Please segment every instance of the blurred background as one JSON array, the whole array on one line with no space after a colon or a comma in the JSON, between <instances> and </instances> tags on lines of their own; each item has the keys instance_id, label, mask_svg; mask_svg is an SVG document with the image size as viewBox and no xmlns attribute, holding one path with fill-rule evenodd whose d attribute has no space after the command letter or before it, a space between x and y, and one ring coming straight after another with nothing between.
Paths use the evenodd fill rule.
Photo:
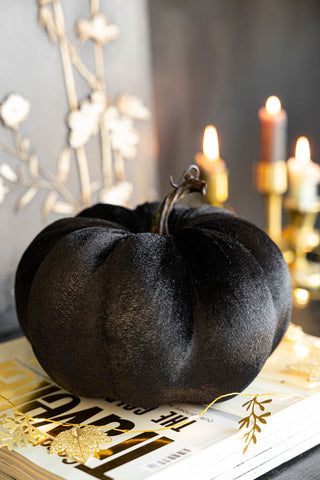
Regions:
<instances>
[{"instance_id":1,"label":"blurred background","mask_svg":"<svg viewBox=\"0 0 320 480\"><path fill-rule=\"evenodd\" d=\"M210 123L217 127L220 145L220 155L228 165L230 193L229 203L237 213L262 227L264 223L263 200L253 187L252 166L259 158L259 137L258 110L270 95L278 95L288 116L288 157L294 155L295 143L298 137L303 135L309 138L312 160L320 162L320 130L319 126L320 98L320 2L316 0L257 0L159 0L149 0L150 12L153 64L155 115L159 140L159 162L162 193L168 188L168 171L178 177L185 165L193 161L194 154L202 150L202 139L204 128Z\"/></svg>"},{"instance_id":2,"label":"blurred background","mask_svg":"<svg viewBox=\"0 0 320 480\"><path fill-rule=\"evenodd\" d=\"M203 131L207 124L214 124L218 131L221 156L228 166L230 195L228 203L241 216L263 227L265 222L263 200L253 186L253 166L259 159L259 137L258 110L270 95L277 95L288 115L288 157L293 155L296 139L302 135L309 137L312 160L320 162L319 114L320 110L320 2L316 0L189 0L100 0L100 8L120 30L120 37L104 49L107 94L113 96L125 90L137 95L152 112L153 120L137 125L140 141L137 158L126 163L126 177L135 186L130 205L160 197L168 191L170 174L177 180L202 148ZM21 94L31 102L30 114L22 129L32 140L32 147L47 168L55 169L57 156L65 144L67 135L66 120L69 110L65 92L58 47L50 43L46 34L38 25L38 2L18 0L11 2L0 1L0 54L2 70L0 81L0 101L13 92ZM13 291L14 274L21 255L33 238L47 223L60 217L52 213L45 222L41 218L39 205L43 199L39 193L19 214L15 208L19 191L13 188L7 192L0 208L0 338L5 339L18 335L19 329L14 308ZM74 24L78 19L89 15L89 1L61 0L70 37L74 41ZM95 181L100 173L94 159L99 155L99 145L90 140L86 148ZM86 43L81 49L82 59L92 69L92 53ZM81 78L75 77L79 100L85 98L87 91ZM8 130L1 128L0 141L9 144L11 140ZM4 151L0 151L0 162L16 166ZM75 181L70 174L70 186Z\"/></svg>"}]
</instances>

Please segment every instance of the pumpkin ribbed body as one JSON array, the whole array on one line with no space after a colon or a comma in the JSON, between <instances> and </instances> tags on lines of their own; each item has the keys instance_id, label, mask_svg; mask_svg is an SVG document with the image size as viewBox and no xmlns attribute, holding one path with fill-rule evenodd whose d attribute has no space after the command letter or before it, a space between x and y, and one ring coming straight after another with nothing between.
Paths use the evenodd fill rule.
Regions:
<instances>
[{"instance_id":1,"label":"pumpkin ribbed body","mask_svg":"<svg viewBox=\"0 0 320 480\"><path fill-rule=\"evenodd\" d=\"M290 320L291 310L291 282L288 269L278 248L265 233L255 226L224 210L208 206L194 208L175 206L169 216L169 235L150 233L151 221L159 204L147 203L133 210L107 205L97 205L81 213L78 217L59 220L43 230L27 249L18 266L15 289L17 313L23 330L30 341L41 365L56 382L71 392L86 396L109 396L133 404L152 406L173 401L196 402L209 402L218 395L244 389L255 377L284 334Z\"/></svg>"}]
</instances>

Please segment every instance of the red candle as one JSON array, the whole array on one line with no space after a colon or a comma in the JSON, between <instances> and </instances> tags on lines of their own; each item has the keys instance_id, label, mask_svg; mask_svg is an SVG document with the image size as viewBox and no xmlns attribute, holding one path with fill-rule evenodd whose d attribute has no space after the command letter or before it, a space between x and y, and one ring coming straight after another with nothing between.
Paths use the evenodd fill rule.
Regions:
<instances>
[{"instance_id":1,"label":"red candle","mask_svg":"<svg viewBox=\"0 0 320 480\"><path fill-rule=\"evenodd\" d=\"M281 102L277 97L272 96L267 99L265 107L259 108L260 132L261 132L260 139L260 162L269 162L273 163L278 161L282 161L286 160L286 139L287 117L285 110L281 108Z\"/></svg>"}]
</instances>

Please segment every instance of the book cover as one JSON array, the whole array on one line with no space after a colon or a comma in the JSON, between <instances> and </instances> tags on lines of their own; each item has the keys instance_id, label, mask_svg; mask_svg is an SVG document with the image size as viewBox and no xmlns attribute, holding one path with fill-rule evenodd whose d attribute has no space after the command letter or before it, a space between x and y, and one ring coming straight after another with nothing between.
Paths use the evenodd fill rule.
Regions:
<instances>
[{"instance_id":1,"label":"book cover","mask_svg":"<svg viewBox=\"0 0 320 480\"><path fill-rule=\"evenodd\" d=\"M173 478L225 479L241 478L250 480L319 443L320 439L319 425L320 415L317 405L320 399L320 339L303 334L297 327L291 327L287 335L253 383L245 391L249 396L238 396L214 405L201 416L196 417L206 406L189 404L171 404L148 409L123 403L116 399L85 399L69 393L57 386L43 371L35 359L30 344L23 338L0 345L0 394L11 400L20 411L41 419L38 428L49 436L46 440L35 446L14 447L12 453L5 448L0 449L0 472L17 480L62 478L68 480L114 480L167 479L169 475ZM81 464L65 457L49 454L48 449L53 438L67 427L45 422L48 418L59 422L80 424L103 425L128 431L125 433L109 428L104 429L110 436L113 442L102 447L98 455ZM254 406L257 415L263 411L252 404L243 409L243 404L252 400L258 394L258 401L273 400L262 405L266 412L265 423L258 422L255 437L244 454L245 442L244 435L252 429L253 415L247 428L239 430L239 421L250 414ZM10 414L10 406L3 400L0 404L0 415Z\"/></svg>"}]
</instances>

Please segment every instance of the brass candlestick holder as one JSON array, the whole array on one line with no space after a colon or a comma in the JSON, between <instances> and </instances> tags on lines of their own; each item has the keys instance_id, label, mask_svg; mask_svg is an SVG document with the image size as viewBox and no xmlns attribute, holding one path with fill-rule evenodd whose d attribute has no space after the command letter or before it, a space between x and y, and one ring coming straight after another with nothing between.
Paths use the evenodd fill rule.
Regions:
<instances>
[{"instance_id":1,"label":"brass candlestick holder","mask_svg":"<svg viewBox=\"0 0 320 480\"><path fill-rule=\"evenodd\" d=\"M299 208L291 198L287 197L284 202L284 206L287 212L288 220L288 225L284 228L282 237L283 239L283 244L287 246L287 250L292 251L292 256L288 262L292 277L293 287L307 289L314 298L320 297L320 232L316 229L315 225L318 214L320 211L320 202L316 200L306 211Z\"/></svg>"},{"instance_id":2,"label":"brass candlestick holder","mask_svg":"<svg viewBox=\"0 0 320 480\"><path fill-rule=\"evenodd\" d=\"M280 248L290 269L294 290L294 298L299 306L305 305L310 297L320 299L320 233L315 226L317 217L320 210L320 201L313 202L311 206L304 210L294 202L290 196L286 197L283 203L283 196L287 189L287 165L283 160L276 162L259 162L255 169L255 177L257 190L265 196L266 216L266 231ZM282 230L282 204L287 212L288 225Z\"/></svg>"},{"instance_id":3,"label":"brass candlestick holder","mask_svg":"<svg viewBox=\"0 0 320 480\"><path fill-rule=\"evenodd\" d=\"M265 196L266 218L266 232L280 247L282 243L282 195L287 191L287 173L286 162L282 161L271 162L261 161L256 165L255 172L256 187L259 192Z\"/></svg>"},{"instance_id":4,"label":"brass candlestick holder","mask_svg":"<svg viewBox=\"0 0 320 480\"><path fill-rule=\"evenodd\" d=\"M198 165L200 166L201 176L207 183L207 188L205 197L205 201L211 205L218 207L222 207L228 198L228 171L225 169L213 169L211 170L207 168L206 169L202 168L201 162L198 158Z\"/></svg>"}]
</instances>

